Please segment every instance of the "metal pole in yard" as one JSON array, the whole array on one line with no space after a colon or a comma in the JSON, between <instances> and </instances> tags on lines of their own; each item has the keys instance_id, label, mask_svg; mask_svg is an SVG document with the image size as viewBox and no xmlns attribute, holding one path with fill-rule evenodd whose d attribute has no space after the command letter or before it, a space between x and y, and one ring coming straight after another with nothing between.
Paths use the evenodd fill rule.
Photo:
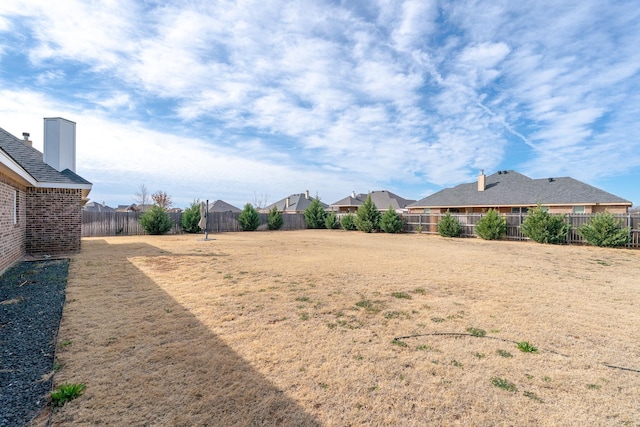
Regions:
<instances>
[{"instance_id":1,"label":"metal pole in yard","mask_svg":"<svg viewBox=\"0 0 640 427\"><path fill-rule=\"evenodd\" d=\"M205 219L205 240L208 240L208 207L209 201L207 198L206 202Z\"/></svg>"}]
</instances>

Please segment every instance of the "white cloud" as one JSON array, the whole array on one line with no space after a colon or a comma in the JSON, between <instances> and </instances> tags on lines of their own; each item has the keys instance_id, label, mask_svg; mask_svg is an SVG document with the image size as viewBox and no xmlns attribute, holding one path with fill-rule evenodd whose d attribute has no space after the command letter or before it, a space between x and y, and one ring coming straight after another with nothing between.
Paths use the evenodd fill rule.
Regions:
<instances>
[{"instance_id":1,"label":"white cloud","mask_svg":"<svg viewBox=\"0 0 640 427\"><path fill-rule=\"evenodd\" d=\"M563 171L578 177L587 166L592 177L610 174L602 158L629 170L640 165L632 150L639 125L625 112L637 95L636 78L640 69L640 35L635 24L640 14L632 2L618 1L607 5L600 2L445 2L425 1L325 2L243 1L158 3L114 1L93 3L70 0L58 1L55 7L45 1L3 2L0 6L0 31L6 31L17 21L25 30L25 52L32 61L33 80L51 95L43 96L27 89L19 94L45 106L36 117L49 116L57 109L78 118L79 127L88 126L108 136L86 153L101 179L144 173L167 182L191 179L183 170L195 169L196 182L203 183L205 169L229 191L272 185L280 191L252 188L250 192L286 193L283 187L298 183L301 169L310 188L314 179L335 189L337 200L352 179L372 187L402 181L415 185L426 176L425 186L454 184L474 177L478 170L508 166L538 173ZM20 102L2 107L24 118L27 105ZM0 75L0 89L14 93L16 82ZM116 157L107 147L132 154ZM139 159L149 156L141 172ZM86 76L92 80L85 88L81 86Z\"/></svg>"}]
</instances>

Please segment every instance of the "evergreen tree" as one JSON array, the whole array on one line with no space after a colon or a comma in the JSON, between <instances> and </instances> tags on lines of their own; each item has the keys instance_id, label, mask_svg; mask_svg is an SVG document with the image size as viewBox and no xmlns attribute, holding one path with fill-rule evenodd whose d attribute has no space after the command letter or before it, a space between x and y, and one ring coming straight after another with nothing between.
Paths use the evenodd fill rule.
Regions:
<instances>
[{"instance_id":1,"label":"evergreen tree","mask_svg":"<svg viewBox=\"0 0 640 427\"><path fill-rule=\"evenodd\" d=\"M365 202L357 210L355 223L358 230L369 233L373 231L379 231L381 215L371 198L369 193Z\"/></svg>"},{"instance_id":2,"label":"evergreen tree","mask_svg":"<svg viewBox=\"0 0 640 427\"><path fill-rule=\"evenodd\" d=\"M308 228L313 229L318 229L325 228L325 219L327 214L320 202L319 198L315 197L312 201L308 208L304 212L304 217Z\"/></svg>"},{"instance_id":3,"label":"evergreen tree","mask_svg":"<svg viewBox=\"0 0 640 427\"><path fill-rule=\"evenodd\" d=\"M404 226L403 222L399 214L390 205L388 209L382 216L380 222L380 229L387 233L397 233L401 232Z\"/></svg>"},{"instance_id":4,"label":"evergreen tree","mask_svg":"<svg viewBox=\"0 0 640 427\"><path fill-rule=\"evenodd\" d=\"M258 227L260 223L259 215L257 211L251 204L252 203L247 203L244 207L238 218L238 222L239 222L243 231L255 231Z\"/></svg>"},{"instance_id":5,"label":"evergreen tree","mask_svg":"<svg viewBox=\"0 0 640 427\"><path fill-rule=\"evenodd\" d=\"M552 215L543 209L539 203L525 218L520 228L521 232L527 237L539 243L558 244L564 243L571 227L562 215Z\"/></svg>"},{"instance_id":6,"label":"evergreen tree","mask_svg":"<svg viewBox=\"0 0 640 427\"><path fill-rule=\"evenodd\" d=\"M501 216L497 210L493 209L489 209L487 213L476 223L475 228L476 234L483 239L488 240L496 240L502 238L506 233L507 227L505 218Z\"/></svg>"},{"instance_id":7,"label":"evergreen tree","mask_svg":"<svg viewBox=\"0 0 640 427\"><path fill-rule=\"evenodd\" d=\"M268 230L279 230L284 224L284 220L281 212L277 210L276 206L272 206L274 207L269 211L268 218Z\"/></svg>"},{"instance_id":8,"label":"evergreen tree","mask_svg":"<svg viewBox=\"0 0 640 427\"><path fill-rule=\"evenodd\" d=\"M200 230L199 224L200 218L200 201L194 201L189 208L185 209L182 214L181 221L182 228L184 232L189 233L198 233Z\"/></svg>"},{"instance_id":9,"label":"evergreen tree","mask_svg":"<svg viewBox=\"0 0 640 427\"><path fill-rule=\"evenodd\" d=\"M325 221L325 227L328 229L336 229L340 227L340 223L337 216L335 212L331 212L330 214L326 216Z\"/></svg>"},{"instance_id":10,"label":"evergreen tree","mask_svg":"<svg viewBox=\"0 0 640 427\"><path fill-rule=\"evenodd\" d=\"M460 237L462 233L462 226L459 220L455 217L454 217L448 210L437 225L437 230L441 237Z\"/></svg>"},{"instance_id":11,"label":"evergreen tree","mask_svg":"<svg viewBox=\"0 0 640 427\"><path fill-rule=\"evenodd\" d=\"M604 247L614 247L626 245L629 241L630 227L622 227L622 221L615 218L615 216L609 212L601 212L592 217L588 223L577 229L578 234L584 238L590 245Z\"/></svg>"},{"instance_id":12,"label":"evergreen tree","mask_svg":"<svg viewBox=\"0 0 640 427\"><path fill-rule=\"evenodd\" d=\"M356 224L355 223L356 217L352 213L348 213L341 218L340 224L343 229L349 231L357 230Z\"/></svg>"},{"instance_id":13,"label":"evergreen tree","mask_svg":"<svg viewBox=\"0 0 640 427\"><path fill-rule=\"evenodd\" d=\"M154 205L141 215L139 219L142 227L148 234L155 235L163 234L171 230L173 224L166 211L159 206Z\"/></svg>"}]
</instances>

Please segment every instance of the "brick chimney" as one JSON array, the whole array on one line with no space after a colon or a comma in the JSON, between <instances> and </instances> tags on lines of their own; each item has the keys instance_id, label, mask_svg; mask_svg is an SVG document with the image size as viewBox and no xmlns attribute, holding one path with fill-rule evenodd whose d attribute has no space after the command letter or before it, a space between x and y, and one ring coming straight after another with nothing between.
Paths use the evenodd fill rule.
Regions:
<instances>
[{"instance_id":1,"label":"brick chimney","mask_svg":"<svg viewBox=\"0 0 640 427\"><path fill-rule=\"evenodd\" d=\"M76 166L76 123L62 118L44 118L44 161L59 172L68 169L75 172Z\"/></svg>"},{"instance_id":2,"label":"brick chimney","mask_svg":"<svg viewBox=\"0 0 640 427\"><path fill-rule=\"evenodd\" d=\"M486 177L484 173L484 170L481 170L479 175L478 176L478 191L485 191L486 185Z\"/></svg>"}]
</instances>

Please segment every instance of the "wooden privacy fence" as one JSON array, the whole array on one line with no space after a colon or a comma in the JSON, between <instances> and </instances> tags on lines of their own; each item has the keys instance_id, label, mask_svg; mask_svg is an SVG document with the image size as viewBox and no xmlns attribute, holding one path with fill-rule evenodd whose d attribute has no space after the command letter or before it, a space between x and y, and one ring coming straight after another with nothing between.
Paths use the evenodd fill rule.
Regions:
<instances>
[{"instance_id":1,"label":"wooden privacy fence","mask_svg":"<svg viewBox=\"0 0 640 427\"><path fill-rule=\"evenodd\" d=\"M82 237L97 237L123 235L142 235L146 234L140 224L141 212L96 212L82 211ZM242 231L238 219L239 213L225 212L208 213L207 222L207 231L211 233ZM284 224L281 230L290 230L305 229L306 225L303 214L283 214ZM182 213L168 213L172 223L172 227L168 234L179 234L184 233L181 224ZM267 229L267 214L260 213L260 230Z\"/></svg>"},{"instance_id":2,"label":"wooden privacy fence","mask_svg":"<svg viewBox=\"0 0 640 427\"><path fill-rule=\"evenodd\" d=\"M404 232L418 232L418 230L426 234L438 234L437 225L446 214L404 214L403 218L405 225ZM567 237L567 243L571 243L581 244L586 243L582 237L577 233L577 229L588 222L596 214L566 214L565 216L572 227ZM627 247L640 247L640 216L628 214L613 215L622 222L623 227L630 227L630 242ZM506 214L507 229L506 238L513 240L529 240L520 232L520 226L526 217L526 214ZM480 213L468 214L451 213L462 225L462 237L476 237L474 229L476 223L485 215Z\"/></svg>"},{"instance_id":3,"label":"wooden privacy fence","mask_svg":"<svg viewBox=\"0 0 640 427\"><path fill-rule=\"evenodd\" d=\"M124 235L141 235L146 234L140 225L139 219L141 212L93 212L83 211L82 237L94 237ZM445 214L403 214L404 232L415 233L420 229L422 234L437 234L437 225ZM239 213L223 212L208 213L207 224L207 231L211 233L242 231L238 219ZM568 214L564 215L572 226L571 230L567 238L567 243L585 243L582 237L578 235L577 229L588 222L594 216L590 214ZM631 227L629 247L640 247L640 216L627 214L614 216L621 220L623 225ZM506 238L513 240L528 240L520 231L520 226L527 214L506 214L507 228ZM476 237L474 231L475 225L484 214L452 214L462 225L462 237ZM307 229L303 214L283 214L284 224L281 230L292 230ZM183 233L181 225L182 213L169 213L173 225L168 234L178 234ZM260 213L260 230L267 230L267 214Z\"/></svg>"}]
</instances>

